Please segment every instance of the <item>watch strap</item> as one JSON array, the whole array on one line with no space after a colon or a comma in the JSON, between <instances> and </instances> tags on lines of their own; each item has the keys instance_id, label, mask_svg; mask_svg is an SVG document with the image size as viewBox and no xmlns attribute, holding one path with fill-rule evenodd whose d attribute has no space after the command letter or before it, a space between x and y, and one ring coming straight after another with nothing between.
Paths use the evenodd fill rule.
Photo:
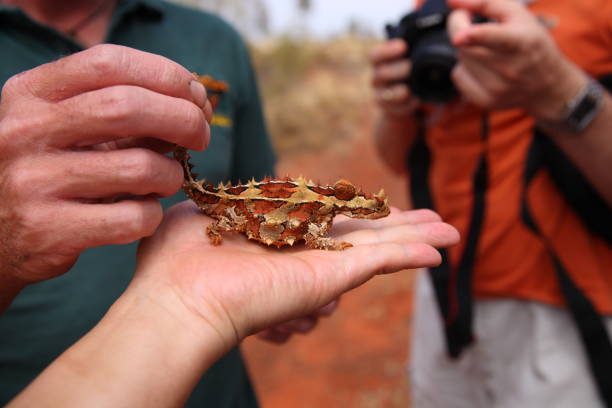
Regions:
<instances>
[{"instance_id":1,"label":"watch strap","mask_svg":"<svg viewBox=\"0 0 612 408\"><path fill-rule=\"evenodd\" d=\"M601 108L605 91L603 87L596 81L592 78L588 76L588 81L578 94L572 100L568 102L562 118L557 121L539 121L538 126L566 133L579 133L585 130L592 122Z\"/></svg>"}]
</instances>

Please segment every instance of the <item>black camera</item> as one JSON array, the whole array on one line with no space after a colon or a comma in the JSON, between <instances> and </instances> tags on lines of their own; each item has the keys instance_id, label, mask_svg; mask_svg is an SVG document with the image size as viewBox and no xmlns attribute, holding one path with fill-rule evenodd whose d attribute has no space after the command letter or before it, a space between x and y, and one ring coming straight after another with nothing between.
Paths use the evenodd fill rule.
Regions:
<instances>
[{"instance_id":1,"label":"black camera","mask_svg":"<svg viewBox=\"0 0 612 408\"><path fill-rule=\"evenodd\" d=\"M397 26L387 25L387 35L391 38L402 38L408 43L409 49L407 57L411 59L412 65L411 75L407 80L412 92L422 100L435 103L447 103L458 95L451 78L451 73L457 62L457 51L451 42L446 29L450 9L444 0L427 0L420 9L403 17Z\"/></svg>"}]
</instances>

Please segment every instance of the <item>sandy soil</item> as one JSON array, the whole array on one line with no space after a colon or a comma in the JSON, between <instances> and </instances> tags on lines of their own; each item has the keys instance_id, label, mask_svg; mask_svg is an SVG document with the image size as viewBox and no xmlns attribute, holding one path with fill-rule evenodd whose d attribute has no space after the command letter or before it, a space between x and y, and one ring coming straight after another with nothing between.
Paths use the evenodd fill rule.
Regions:
<instances>
[{"instance_id":1,"label":"sandy soil","mask_svg":"<svg viewBox=\"0 0 612 408\"><path fill-rule=\"evenodd\" d=\"M282 346L267 344L256 338L247 339L243 348L263 408L351 407L355 408L408 407L408 391L404 366L407 357L411 303L410 296L414 275L410 270L395 275L381 276L344 296L336 313L320 322L319 326L307 336L298 336ZM392 174L378 160L371 143L371 118L367 118L361 138L344 152L314 153L281 158L278 168L278 175L303 175L308 178L331 183L340 178L346 178L361 186L364 190L376 192L382 187L389 193L391 205L406 209L406 180Z\"/></svg>"}]
</instances>

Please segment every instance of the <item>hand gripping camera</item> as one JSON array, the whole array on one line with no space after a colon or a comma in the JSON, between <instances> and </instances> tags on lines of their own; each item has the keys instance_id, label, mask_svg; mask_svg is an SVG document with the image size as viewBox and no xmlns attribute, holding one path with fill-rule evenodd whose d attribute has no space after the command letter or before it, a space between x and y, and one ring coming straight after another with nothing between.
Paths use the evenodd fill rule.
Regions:
<instances>
[{"instance_id":1,"label":"hand gripping camera","mask_svg":"<svg viewBox=\"0 0 612 408\"><path fill-rule=\"evenodd\" d=\"M447 5L445 0L427 0L420 9L405 16L401 19L398 25L387 25L386 29L389 38L402 38L408 43L409 49L407 57L411 60L412 64L411 76L406 80L413 93L422 100L435 103L446 103L457 96L457 91L451 79L451 73L457 62L457 51L451 43L446 27L450 9Z\"/></svg>"}]
</instances>

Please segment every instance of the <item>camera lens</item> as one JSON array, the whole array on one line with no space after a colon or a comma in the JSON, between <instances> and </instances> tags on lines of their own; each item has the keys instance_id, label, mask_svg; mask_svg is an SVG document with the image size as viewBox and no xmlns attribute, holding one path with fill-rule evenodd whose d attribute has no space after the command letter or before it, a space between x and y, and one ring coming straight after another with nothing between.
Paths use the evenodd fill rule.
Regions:
<instances>
[{"instance_id":1,"label":"camera lens","mask_svg":"<svg viewBox=\"0 0 612 408\"><path fill-rule=\"evenodd\" d=\"M423 100L435 103L447 103L457 95L457 91L451 79L451 73L457 61L455 49L450 44L441 42L430 42L427 44L419 44L418 48L413 51L413 69L409 80L409 84L414 94Z\"/></svg>"}]
</instances>

